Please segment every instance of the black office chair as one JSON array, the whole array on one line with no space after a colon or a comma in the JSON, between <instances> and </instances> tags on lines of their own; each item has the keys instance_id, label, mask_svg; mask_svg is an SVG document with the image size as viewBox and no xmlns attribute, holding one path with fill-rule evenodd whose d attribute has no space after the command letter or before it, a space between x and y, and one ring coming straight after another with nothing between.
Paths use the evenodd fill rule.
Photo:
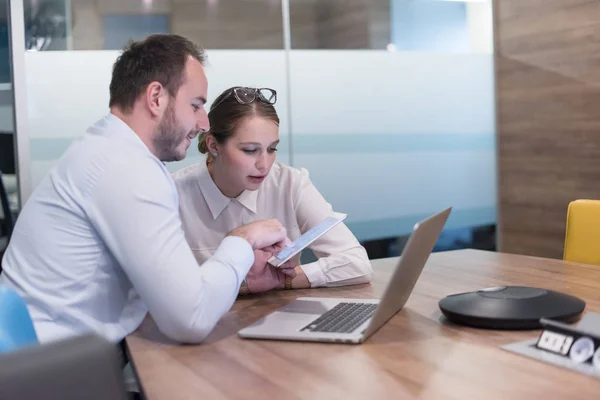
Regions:
<instances>
[{"instance_id":1,"label":"black office chair","mask_svg":"<svg viewBox=\"0 0 600 400\"><path fill-rule=\"evenodd\" d=\"M102 400L107 399L126 400L130 398L125 389L122 374L122 370L117 347L99 336L87 335L55 342L28 347L0 356L0 399L5 400L29 399L64 400Z\"/></svg>"},{"instance_id":2,"label":"black office chair","mask_svg":"<svg viewBox=\"0 0 600 400\"><path fill-rule=\"evenodd\" d=\"M9 206L8 196L5 188L1 170L0 173L0 204L2 212L2 218L0 218L0 274L2 271L2 259L6 248L10 239L13 229L14 225L13 216Z\"/></svg>"},{"instance_id":3,"label":"black office chair","mask_svg":"<svg viewBox=\"0 0 600 400\"><path fill-rule=\"evenodd\" d=\"M6 237L6 243L10 238L14 225L13 215L10 209L7 191L6 190L4 184L2 172L0 170L0 200L2 211L2 217L0 229L0 236Z\"/></svg>"}]
</instances>

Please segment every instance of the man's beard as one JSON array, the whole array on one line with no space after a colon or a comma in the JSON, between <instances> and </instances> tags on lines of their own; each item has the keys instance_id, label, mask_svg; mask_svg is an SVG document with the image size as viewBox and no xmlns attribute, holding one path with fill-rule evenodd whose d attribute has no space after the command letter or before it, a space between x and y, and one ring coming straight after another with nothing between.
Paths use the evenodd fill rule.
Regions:
<instances>
[{"instance_id":1,"label":"man's beard","mask_svg":"<svg viewBox=\"0 0 600 400\"><path fill-rule=\"evenodd\" d=\"M179 161L185 158L185 154L179 154L177 148L185 139L189 132L185 132L180 128L175 115L174 104L171 102L153 136L152 140L154 149L157 157L164 162Z\"/></svg>"}]
</instances>

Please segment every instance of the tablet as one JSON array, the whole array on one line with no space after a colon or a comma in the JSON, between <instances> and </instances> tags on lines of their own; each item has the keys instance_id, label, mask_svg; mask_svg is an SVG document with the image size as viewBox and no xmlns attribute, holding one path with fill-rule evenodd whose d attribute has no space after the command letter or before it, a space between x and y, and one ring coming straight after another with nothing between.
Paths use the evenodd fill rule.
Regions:
<instances>
[{"instance_id":1,"label":"tablet","mask_svg":"<svg viewBox=\"0 0 600 400\"><path fill-rule=\"evenodd\" d=\"M304 233L294 242L292 246L287 247L282 250L269 259L268 263L276 267L280 266L297 254L317 239L341 222L346 218L347 214L337 214L334 216L328 217L318 224Z\"/></svg>"}]
</instances>

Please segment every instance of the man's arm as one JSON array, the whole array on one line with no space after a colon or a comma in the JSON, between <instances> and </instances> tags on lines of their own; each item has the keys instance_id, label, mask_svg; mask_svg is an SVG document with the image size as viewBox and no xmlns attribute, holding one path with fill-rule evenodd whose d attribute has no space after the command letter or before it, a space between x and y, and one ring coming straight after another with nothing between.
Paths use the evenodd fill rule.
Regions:
<instances>
[{"instance_id":1,"label":"man's arm","mask_svg":"<svg viewBox=\"0 0 600 400\"><path fill-rule=\"evenodd\" d=\"M103 176L92 191L87 209L89 216L107 247L123 269L147 306L159 329L167 336L177 341L195 343L200 342L209 334L223 314L229 310L237 296L240 285L253 262L254 258L251 244L242 237L230 236L225 238L213 256L200 267L197 263L185 239L179 215L176 193L168 177L154 160L146 159L135 164L115 166Z\"/></svg>"}]
</instances>

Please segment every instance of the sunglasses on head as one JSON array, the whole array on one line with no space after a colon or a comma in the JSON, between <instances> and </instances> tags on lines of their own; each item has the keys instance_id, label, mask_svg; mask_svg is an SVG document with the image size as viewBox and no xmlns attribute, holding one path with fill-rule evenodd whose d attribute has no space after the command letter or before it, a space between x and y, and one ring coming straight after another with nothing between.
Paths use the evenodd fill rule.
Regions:
<instances>
[{"instance_id":1,"label":"sunglasses on head","mask_svg":"<svg viewBox=\"0 0 600 400\"><path fill-rule=\"evenodd\" d=\"M266 88L236 87L232 89L210 108L213 110L225 100L233 94L237 102L241 104L250 104L258 99L258 100L271 105L275 104L277 100L277 93L274 89Z\"/></svg>"}]
</instances>

